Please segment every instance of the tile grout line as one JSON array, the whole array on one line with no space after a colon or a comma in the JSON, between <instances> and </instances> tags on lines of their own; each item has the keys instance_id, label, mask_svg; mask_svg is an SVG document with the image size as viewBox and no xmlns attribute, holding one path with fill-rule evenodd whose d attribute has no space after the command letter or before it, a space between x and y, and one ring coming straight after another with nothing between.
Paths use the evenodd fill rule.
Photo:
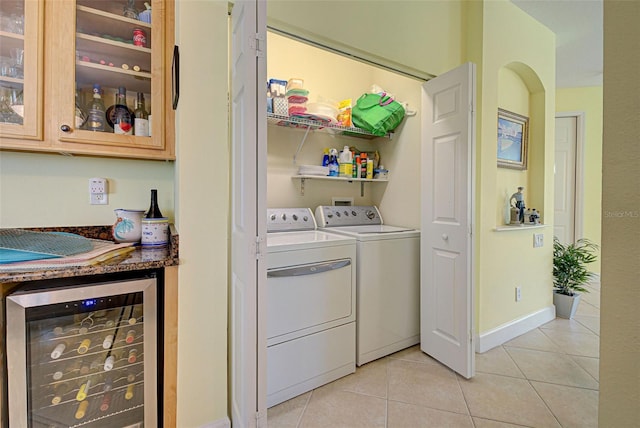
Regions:
<instances>
[{"instance_id":1,"label":"tile grout line","mask_svg":"<svg viewBox=\"0 0 640 428\"><path fill-rule=\"evenodd\" d=\"M296 428L299 428L303 417L307 409L308 405L315 390L314 388L309 395L306 401L302 411L299 416L296 424Z\"/></svg>"},{"instance_id":2,"label":"tile grout line","mask_svg":"<svg viewBox=\"0 0 640 428\"><path fill-rule=\"evenodd\" d=\"M476 428L476 425L468 403L467 398L461 385L459 375L454 371L452 371L453 374L456 380L458 386L463 397L468 414L472 424L472 427Z\"/></svg>"},{"instance_id":3,"label":"tile grout line","mask_svg":"<svg viewBox=\"0 0 640 428\"><path fill-rule=\"evenodd\" d=\"M556 414L554 413L548 404L544 399L539 393L536 388L532 385L530 380L526 379L528 383L535 393L540 399L544 404L547 409L557 422L560 427L564 427L563 426Z\"/></svg>"}]
</instances>

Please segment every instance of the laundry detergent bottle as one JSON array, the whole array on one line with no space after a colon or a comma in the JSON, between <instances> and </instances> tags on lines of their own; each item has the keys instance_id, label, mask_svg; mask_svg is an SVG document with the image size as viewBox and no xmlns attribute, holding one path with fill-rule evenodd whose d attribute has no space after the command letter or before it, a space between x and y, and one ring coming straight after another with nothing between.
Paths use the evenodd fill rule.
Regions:
<instances>
[{"instance_id":1,"label":"laundry detergent bottle","mask_svg":"<svg viewBox=\"0 0 640 428\"><path fill-rule=\"evenodd\" d=\"M348 146L344 146L343 150L339 156L339 177L347 177L351 178L352 174L352 152L350 151Z\"/></svg>"}]
</instances>

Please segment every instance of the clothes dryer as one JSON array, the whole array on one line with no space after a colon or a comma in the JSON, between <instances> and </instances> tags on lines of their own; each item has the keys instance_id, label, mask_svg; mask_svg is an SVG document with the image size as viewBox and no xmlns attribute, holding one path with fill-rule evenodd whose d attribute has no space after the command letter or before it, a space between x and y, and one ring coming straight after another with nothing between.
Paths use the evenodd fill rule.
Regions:
<instances>
[{"instance_id":1,"label":"clothes dryer","mask_svg":"<svg viewBox=\"0 0 640 428\"><path fill-rule=\"evenodd\" d=\"M346 375L355 372L356 312L355 277L356 273L356 240L352 237L328 233L317 230L313 212L308 208L268 209L267 230L267 291L266 295L267 369L267 406L270 407Z\"/></svg>"}]
</instances>

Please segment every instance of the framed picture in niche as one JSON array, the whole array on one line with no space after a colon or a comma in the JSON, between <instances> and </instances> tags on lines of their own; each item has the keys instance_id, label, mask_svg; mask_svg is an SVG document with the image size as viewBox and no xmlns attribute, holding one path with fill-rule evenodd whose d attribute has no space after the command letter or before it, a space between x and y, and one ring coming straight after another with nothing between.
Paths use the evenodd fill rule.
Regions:
<instances>
[{"instance_id":1,"label":"framed picture in niche","mask_svg":"<svg viewBox=\"0 0 640 428\"><path fill-rule=\"evenodd\" d=\"M497 165L500 167L523 170L527 170L528 132L529 118L503 109L498 109L497 132Z\"/></svg>"}]
</instances>

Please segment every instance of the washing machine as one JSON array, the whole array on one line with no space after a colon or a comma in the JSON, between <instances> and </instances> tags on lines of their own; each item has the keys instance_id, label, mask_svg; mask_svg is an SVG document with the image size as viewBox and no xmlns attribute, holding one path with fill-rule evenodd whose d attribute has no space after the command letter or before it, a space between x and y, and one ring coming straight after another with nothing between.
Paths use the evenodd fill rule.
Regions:
<instances>
[{"instance_id":1,"label":"washing machine","mask_svg":"<svg viewBox=\"0 0 640 428\"><path fill-rule=\"evenodd\" d=\"M267 209L267 243L266 320L267 342L267 406L270 407L349 374L355 372L356 314L356 238L318 231L312 210L308 208Z\"/></svg>"},{"instance_id":2,"label":"washing machine","mask_svg":"<svg viewBox=\"0 0 640 428\"><path fill-rule=\"evenodd\" d=\"M376 206L318 206L314 212L319 229L356 239L357 254L356 263L356 311L357 315L356 328L356 362L358 366L414 345L420 341L420 231L412 228L384 224L381 214Z\"/></svg>"}]
</instances>

